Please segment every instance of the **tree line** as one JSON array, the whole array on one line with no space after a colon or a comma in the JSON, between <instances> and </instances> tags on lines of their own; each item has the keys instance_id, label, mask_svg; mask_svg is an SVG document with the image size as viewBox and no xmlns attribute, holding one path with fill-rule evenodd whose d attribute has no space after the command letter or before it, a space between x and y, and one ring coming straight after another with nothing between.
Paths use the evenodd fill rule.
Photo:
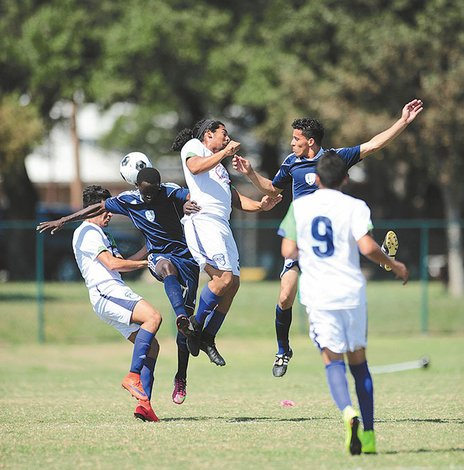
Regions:
<instances>
[{"instance_id":1,"label":"tree line","mask_svg":"<svg viewBox=\"0 0 464 470\"><path fill-rule=\"evenodd\" d=\"M358 144L390 125L397 118L404 103L418 96L426 105L419 119L396 141L363 164L368 183L360 192L368 201L376 218L445 218L449 224L447 233L451 292L462 294L464 283L460 221L463 215L463 175L464 73L464 2L453 0L355 0L348 2L332 0L235 0L231 2L171 0L1 0L0 5L0 33L3 41L0 53L0 172L8 210L14 217L31 218L37 196L24 168L24 157L46 134L53 123L49 113L58 101L74 101L77 95L104 108L121 101L134 104L132 113L118 121L103 143L122 152L136 148L151 155L167 154L175 132L206 116L215 116L253 134L262 172L272 177L289 148L290 124L296 117L309 116L318 118L326 126L325 146L337 147Z\"/></svg>"}]
</instances>

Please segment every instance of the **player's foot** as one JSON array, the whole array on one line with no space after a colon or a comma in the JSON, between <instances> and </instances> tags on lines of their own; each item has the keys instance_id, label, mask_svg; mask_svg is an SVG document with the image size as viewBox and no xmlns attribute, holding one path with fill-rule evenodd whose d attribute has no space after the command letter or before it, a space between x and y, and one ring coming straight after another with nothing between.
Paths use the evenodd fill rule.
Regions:
<instances>
[{"instance_id":1,"label":"player's foot","mask_svg":"<svg viewBox=\"0 0 464 470\"><path fill-rule=\"evenodd\" d=\"M345 425L346 431L346 436L345 445L347 449L351 455L360 455L362 446L361 441L361 432L359 418L358 414L351 406L347 406L343 411L343 417Z\"/></svg>"},{"instance_id":2,"label":"player's foot","mask_svg":"<svg viewBox=\"0 0 464 470\"><path fill-rule=\"evenodd\" d=\"M376 452L376 447L375 434L373 430L367 430L369 431L364 431L362 434L361 440L362 446L362 453L371 454L375 454Z\"/></svg>"},{"instance_id":3,"label":"player's foot","mask_svg":"<svg viewBox=\"0 0 464 470\"><path fill-rule=\"evenodd\" d=\"M189 329L191 330L191 334L187 338L187 347L189 351L192 356L198 356L200 349L201 333L202 329L201 325L197 322L195 317L193 314L189 319L190 324Z\"/></svg>"},{"instance_id":4,"label":"player's foot","mask_svg":"<svg viewBox=\"0 0 464 470\"><path fill-rule=\"evenodd\" d=\"M133 397L139 400L148 400L148 397L143 388L140 378L140 374L129 372L124 378L122 382L122 387L129 391Z\"/></svg>"},{"instance_id":5,"label":"player's foot","mask_svg":"<svg viewBox=\"0 0 464 470\"><path fill-rule=\"evenodd\" d=\"M181 404L185 401L186 395L186 379L180 378L175 378L174 381L174 389L172 395L172 399L175 404Z\"/></svg>"},{"instance_id":6,"label":"player's foot","mask_svg":"<svg viewBox=\"0 0 464 470\"><path fill-rule=\"evenodd\" d=\"M182 333L184 336L188 337L192 333L193 329L190 324L189 319L186 315L178 315L176 319L176 324L178 331Z\"/></svg>"},{"instance_id":7,"label":"player's foot","mask_svg":"<svg viewBox=\"0 0 464 470\"><path fill-rule=\"evenodd\" d=\"M382 251L388 256L393 259L395 259L395 256L398 250L399 244L398 239L396 233L392 231L388 231L385 237L381 247ZM383 266L386 271L391 271L391 267L385 265Z\"/></svg>"},{"instance_id":8,"label":"player's foot","mask_svg":"<svg viewBox=\"0 0 464 470\"><path fill-rule=\"evenodd\" d=\"M158 422L159 420L151 406L150 402L147 400L139 400L138 404L134 412L134 417L140 419L144 421Z\"/></svg>"},{"instance_id":9,"label":"player's foot","mask_svg":"<svg viewBox=\"0 0 464 470\"><path fill-rule=\"evenodd\" d=\"M218 351L215 344L214 340L212 341L208 341L202 340L200 343L200 349L206 353L212 363L216 364L218 366L225 366L226 364L225 360L224 359Z\"/></svg>"},{"instance_id":10,"label":"player's foot","mask_svg":"<svg viewBox=\"0 0 464 470\"><path fill-rule=\"evenodd\" d=\"M275 360L273 366L272 372L275 377L282 377L286 373L289 361L293 356L293 352L291 348L290 348L288 352L281 354L276 354Z\"/></svg>"}]
</instances>

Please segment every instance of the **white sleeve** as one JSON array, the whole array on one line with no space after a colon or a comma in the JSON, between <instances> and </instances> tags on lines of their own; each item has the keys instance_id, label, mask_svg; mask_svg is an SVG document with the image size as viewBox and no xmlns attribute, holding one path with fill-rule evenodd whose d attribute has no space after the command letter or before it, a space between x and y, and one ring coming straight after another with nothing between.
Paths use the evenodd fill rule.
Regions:
<instances>
[{"instance_id":1,"label":"white sleeve","mask_svg":"<svg viewBox=\"0 0 464 470\"><path fill-rule=\"evenodd\" d=\"M80 250L92 259L97 259L98 255L104 251L109 251L102 236L97 230L91 228L82 232L83 237L81 245Z\"/></svg>"},{"instance_id":2,"label":"white sleeve","mask_svg":"<svg viewBox=\"0 0 464 470\"><path fill-rule=\"evenodd\" d=\"M373 227L371 220L371 213L369 208L365 202L361 200L356 200L352 214L351 225L351 232L356 241L357 241L369 232Z\"/></svg>"},{"instance_id":3,"label":"white sleeve","mask_svg":"<svg viewBox=\"0 0 464 470\"><path fill-rule=\"evenodd\" d=\"M184 163L187 159L193 156L204 156L204 147L200 140L196 139L191 139L185 144L181 150L181 158Z\"/></svg>"}]
</instances>

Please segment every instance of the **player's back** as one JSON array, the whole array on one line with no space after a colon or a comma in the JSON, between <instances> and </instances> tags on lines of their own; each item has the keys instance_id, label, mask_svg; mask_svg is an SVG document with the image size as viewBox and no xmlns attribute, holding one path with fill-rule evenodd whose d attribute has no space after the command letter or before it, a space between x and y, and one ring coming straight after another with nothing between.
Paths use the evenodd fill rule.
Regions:
<instances>
[{"instance_id":1,"label":"player's back","mask_svg":"<svg viewBox=\"0 0 464 470\"><path fill-rule=\"evenodd\" d=\"M364 202L335 190L321 189L312 194L294 200L294 208L297 227L297 240L299 251L299 261L302 272L301 286L303 303L316 307L328 309L351 308L358 306L365 298L365 281L361 271L357 241L368 232L371 226L369 209Z\"/></svg>"},{"instance_id":2,"label":"player's back","mask_svg":"<svg viewBox=\"0 0 464 470\"><path fill-rule=\"evenodd\" d=\"M180 220L183 215L182 206L186 199L187 190L171 183L161 184L159 195L149 205L143 201L139 191L127 191L106 200L105 205L107 209L114 213L128 216L136 228L138 228L145 237L148 250L157 253L169 253L187 257L191 256L188 250Z\"/></svg>"}]
</instances>

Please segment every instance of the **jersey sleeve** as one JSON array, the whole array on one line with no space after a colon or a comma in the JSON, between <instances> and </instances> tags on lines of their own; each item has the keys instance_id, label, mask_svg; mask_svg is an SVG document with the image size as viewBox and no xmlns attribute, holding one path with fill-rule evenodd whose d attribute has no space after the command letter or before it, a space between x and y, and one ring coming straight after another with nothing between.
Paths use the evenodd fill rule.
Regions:
<instances>
[{"instance_id":1,"label":"jersey sleeve","mask_svg":"<svg viewBox=\"0 0 464 470\"><path fill-rule=\"evenodd\" d=\"M296 242L297 238L296 231L296 223L294 213L293 203L291 203L288 210L277 231L278 235L282 237Z\"/></svg>"},{"instance_id":2,"label":"jersey sleeve","mask_svg":"<svg viewBox=\"0 0 464 470\"><path fill-rule=\"evenodd\" d=\"M351 227L351 232L356 241L357 241L373 229L373 225L371 219L371 212L369 208L365 202L358 199L352 214Z\"/></svg>"},{"instance_id":3,"label":"jersey sleeve","mask_svg":"<svg viewBox=\"0 0 464 470\"><path fill-rule=\"evenodd\" d=\"M188 200L189 190L174 183L167 183L165 184L167 191L167 197L174 200L182 205Z\"/></svg>"},{"instance_id":4,"label":"jersey sleeve","mask_svg":"<svg viewBox=\"0 0 464 470\"><path fill-rule=\"evenodd\" d=\"M280 189L283 189L292 183L292 177L290 173L290 156L285 159L276 175L274 177L272 181L272 185Z\"/></svg>"},{"instance_id":5,"label":"jersey sleeve","mask_svg":"<svg viewBox=\"0 0 464 470\"><path fill-rule=\"evenodd\" d=\"M126 206L126 202L124 200L123 194L119 195L120 196L111 197L105 200L105 209L115 214L126 215L128 215L128 211Z\"/></svg>"},{"instance_id":6,"label":"jersey sleeve","mask_svg":"<svg viewBox=\"0 0 464 470\"><path fill-rule=\"evenodd\" d=\"M82 233L83 239L80 248L81 251L87 255L92 259L96 259L101 252L108 251L108 249L100 232L95 229L88 227Z\"/></svg>"},{"instance_id":7,"label":"jersey sleeve","mask_svg":"<svg viewBox=\"0 0 464 470\"><path fill-rule=\"evenodd\" d=\"M335 149L336 153L344 160L348 168L350 168L356 164L360 161L360 146L359 145L352 147L347 147Z\"/></svg>"},{"instance_id":8,"label":"jersey sleeve","mask_svg":"<svg viewBox=\"0 0 464 470\"><path fill-rule=\"evenodd\" d=\"M182 161L186 162L188 158L195 156L203 156L204 147L200 140L196 139L191 139L185 144L181 150L181 157Z\"/></svg>"}]
</instances>

